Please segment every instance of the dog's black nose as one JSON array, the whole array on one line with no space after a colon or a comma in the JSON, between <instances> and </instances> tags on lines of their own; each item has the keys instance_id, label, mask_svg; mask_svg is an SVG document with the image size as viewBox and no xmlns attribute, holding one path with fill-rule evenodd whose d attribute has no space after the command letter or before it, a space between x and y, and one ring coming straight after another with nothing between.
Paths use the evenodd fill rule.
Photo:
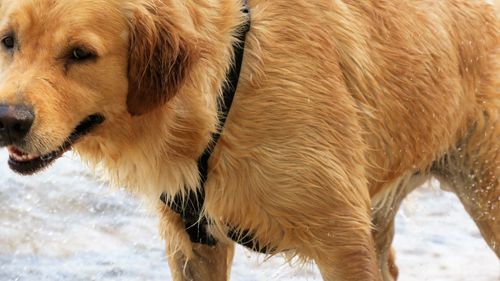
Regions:
<instances>
[{"instance_id":1,"label":"dog's black nose","mask_svg":"<svg viewBox=\"0 0 500 281\"><path fill-rule=\"evenodd\" d=\"M33 123L34 119L34 114L33 110L29 107L25 105L4 105L0 104L0 146L10 145L17 142L21 140L26 136L30 129Z\"/></svg>"}]
</instances>

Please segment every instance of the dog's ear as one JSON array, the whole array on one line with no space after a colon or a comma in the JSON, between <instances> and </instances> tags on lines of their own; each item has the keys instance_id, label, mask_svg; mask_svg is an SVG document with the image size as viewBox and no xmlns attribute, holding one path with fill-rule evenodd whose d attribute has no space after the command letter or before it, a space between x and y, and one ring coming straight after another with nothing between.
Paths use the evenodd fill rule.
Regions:
<instances>
[{"instance_id":1,"label":"dog's ear","mask_svg":"<svg viewBox=\"0 0 500 281\"><path fill-rule=\"evenodd\" d=\"M140 115L148 112L164 104L174 96L182 86L190 69L198 58L192 31L188 32L182 23L176 24L175 22L188 21L185 15L181 15L173 9L168 7L161 1L150 1L150 4L135 4L129 11L130 37L128 69L128 76L129 84L127 102L128 111L133 115Z\"/></svg>"}]
</instances>

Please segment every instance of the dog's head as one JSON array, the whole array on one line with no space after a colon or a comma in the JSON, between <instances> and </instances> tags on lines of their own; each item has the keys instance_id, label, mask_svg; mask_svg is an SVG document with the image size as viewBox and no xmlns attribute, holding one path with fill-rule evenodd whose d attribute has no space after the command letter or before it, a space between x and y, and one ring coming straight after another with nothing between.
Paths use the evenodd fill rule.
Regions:
<instances>
[{"instance_id":1,"label":"dog's head","mask_svg":"<svg viewBox=\"0 0 500 281\"><path fill-rule=\"evenodd\" d=\"M181 36L186 33L182 22L176 23L176 8L167 4L158 5L158 0L0 0L0 146L8 148L10 155L9 166L20 174L31 174L47 166L78 142L83 142L92 138L99 138L116 121L150 113L166 103L181 89L191 66L196 59L194 43Z\"/></svg>"}]
</instances>

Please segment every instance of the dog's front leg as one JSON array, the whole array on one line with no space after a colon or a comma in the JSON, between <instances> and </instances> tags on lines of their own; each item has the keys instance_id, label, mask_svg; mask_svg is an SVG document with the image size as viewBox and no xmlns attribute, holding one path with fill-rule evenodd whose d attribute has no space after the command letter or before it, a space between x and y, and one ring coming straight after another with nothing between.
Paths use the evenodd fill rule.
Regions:
<instances>
[{"instance_id":1,"label":"dog's front leg","mask_svg":"<svg viewBox=\"0 0 500 281\"><path fill-rule=\"evenodd\" d=\"M219 242L212 246L201 244L191 242L187 233L184 228L184 224L179 215L175 213L165 206L160 206L160 228L161 234L166 242L166 249L168 261L172 276L174 281L228 281L234 252L234 244L226 244Z\"/></svg>"},{"instance_id":2,"label":"dog's front leg","mask_svg":"<svg viewBox=\"0 0 500 281\"><path fill-rule=\"evenodd\" d=\"M181 251L169 251L169 245L167 245L167 252L168 260L172 276L174 281L224 281L229 280L229 277L233 254L234 249L233 245L219 243L214 246L210 246L199 244L192 244L192 255L189 257Z\"/></svg>"}]
</instances>

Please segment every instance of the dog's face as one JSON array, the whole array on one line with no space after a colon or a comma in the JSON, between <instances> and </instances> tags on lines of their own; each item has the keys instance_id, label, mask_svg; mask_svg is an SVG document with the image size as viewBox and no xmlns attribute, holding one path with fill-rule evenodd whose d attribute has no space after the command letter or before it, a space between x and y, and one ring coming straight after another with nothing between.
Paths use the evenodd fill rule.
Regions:
<instances>
[{"instance_id":1,"label":"dog's face","mask_svg":"<svg viewBox=\"0 0 500 281\"><path fill-rule=\"evenodd\" d=\"M167 21L159 10L154 10L153 1L109 0L2 0L0 9L0 146L7 146L10 154L9 164L12 169L22 174L31 174L47 166L75 144L84 142L89 139L96 138L110 130L117 130L115 122L146 113L165 103L179 88L188 64L187 48L184 41L174 35L175 24Z\"/></svg>"}]
</instances>

